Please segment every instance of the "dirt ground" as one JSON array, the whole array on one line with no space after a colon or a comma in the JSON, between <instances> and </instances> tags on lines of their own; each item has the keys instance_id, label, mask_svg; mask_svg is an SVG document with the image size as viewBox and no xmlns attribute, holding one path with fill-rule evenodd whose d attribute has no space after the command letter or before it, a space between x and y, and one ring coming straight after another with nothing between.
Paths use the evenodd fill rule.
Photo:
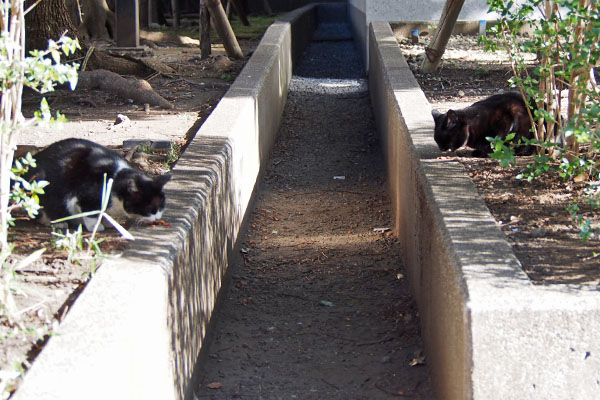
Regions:
<instances>
[{"instance_id":1,"label":"dirt ground","mask_svg":"<svg viewBox=\"0 0 600 400\"><path fill-rule=\"evenodd\" d=\"M288 123L283 126L250 221L250 227L243 244L243 262L232 267L232 284L223 307L216 316L216 336L210 348L208 360L203 369L204 379L196 394L198 398L225 399L241 398L368 399L403 397L432 399L419 333L418 314L402 267L397 240L388 230L392 221L390 203L386 193L383 163L372 120L364 114L369 105L366 98L337 100L333 108L330 100L316 101L292 95L286 110ZM328 127L321 126L310 116L319 111ZM333 130L335 123L346 128Z\"/></svg>"},{"instance_id":2,"label":"dirt ground","mask_svg":"<svg viewBox=\"0 0 600 400\"><path fill-rule=\"evenodd\" d=\"M503 169L494 159L481 159L469 157L469 152L461 150L454 154L449 152L443 156L455 157L462 162L507 238L523 268L535 284L577 284L598 282L600 278L600 246L597 238L583 243L566 208L577 201L587 218L591 218L598 223L600 216L580 199L588 182L565 181L556 174L544 176L530 183L515 178L531 160L531 157L518 157L517 166ZM500 53L487 53L478 45L476 37L453 36L450 40L439 72L432 74L421 74L418 70L422 62L424 51L423 44L415 45L404 39L399 40L411 68L433 107L443 112L451 108L462 108L495 93L512 90L506 83L511 74L507 58Z\"/></svg>"},{"instance_id":3,"label":"dirt ground","mask_svg":"<svg viewBox=\"0 0 600 400\"><path fill-rule=\"evenodd\" d=\"M214 335L206 362L201 371L202 381L196 392L197 398L224 399L375 399L398 398L433 399L419 331L419 318L400 257L399 243L391 232L393 217L386 186L385 167L366 87L362 91L335 95L302 91L307 76L336 76L334 64L339 63L341 72L348 72L348 55L333 48L344 44L313 44L301 60L327 60L327 64L310 68L298 67L287 102L281 128L263 180L242 246L243 259L231 267L232 281L223 304L215 318Z\"/></svg>"}]
</instances>

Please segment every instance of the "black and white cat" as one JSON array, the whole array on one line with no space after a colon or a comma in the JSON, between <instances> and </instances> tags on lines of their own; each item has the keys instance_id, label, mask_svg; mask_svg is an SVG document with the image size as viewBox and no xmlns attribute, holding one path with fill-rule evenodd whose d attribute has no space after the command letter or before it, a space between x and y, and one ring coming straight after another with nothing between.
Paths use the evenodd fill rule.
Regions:
<instances>
[{"instance_id":1,"label":"black and white cat","mask_svg":"<svg viewBox=\"0 0 600 400\"><path fill-rule=\"evenodd\" d=\"M515 144L521 138L533 139L533 134L527 108L520 93L508 92L503 94L497 94L477 102L468 107L458 110L451 110L443 114L436 110L431 111L435 122L434 138L441 151L449 150L454 151L463 146L467 146L474 149L473 156L480 157L486 157L491 151L491 147L486 137L499 137L504 138L512 132L516 133L514 140ZM516 150L517 155L527 155L533 152L533 146L520 145Z\"/></svg>"},{"instance_id":2,"label":"black and white cat","mask_svg":"<svg viewBox=\"0 0 600 400\"><path fill-rule=\"evenodd\" d=\"M42 223L48 225L51 221L84 212L100 210L104 175L106 173L106 181L114 179L106 212L113 218L126 217L131 218L135 217L148 222L159 220L165 207L164 185L169 181L171 175L163 175L153 178L138 170L132 168L126 160L114 151L88 140L71 138L56 142L34 155L37 166L26 173L25 180L44 180L50 183L44 188L45 194L39 196L41 209L37 219ZM97 215L67 221L71 225L83 224L88 231L92 230L97 221ZM56 224L63 228L67 227L67 222ZM104 226L100 223L99 230L103 230Z\"/></svg>"}]
</instances>

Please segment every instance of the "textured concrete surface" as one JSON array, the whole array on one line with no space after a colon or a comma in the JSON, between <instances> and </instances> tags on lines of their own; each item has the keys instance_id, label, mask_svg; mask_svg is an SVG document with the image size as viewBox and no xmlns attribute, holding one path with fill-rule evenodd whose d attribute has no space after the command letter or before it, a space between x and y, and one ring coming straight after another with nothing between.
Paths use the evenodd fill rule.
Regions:
<instances>
[{"instance_id":1,"label":"textured concrete surface","mask_svg":"<svg viewBox=\"0 0 600 400\"><path fill-rule=\"evenodd\" d=\"M439 20L446 1L447 0L422 0L418 1L410 0L379 0L377 1L366 1L369 18L368 22L381 20L392 21L415 20ZM459 15L459 19L466 20L476 20L489 18L487 13L489 7L486 0L465 0L463 6Z\"/></svg>"},{"instance_id":2,"label":"textured concrete surface","mask_svg":"<svg viewBox=\"0 0 600 400\"><path fill-rule=\"evenodd\" d=\"M600 326L600 293L595 285L580 286L562 285L543 287L533 285L522 270L509 245L461 165L455 161L435 159L440 154L432 137L434 124L430 114L431 108L404 60L389 24L385 22L373 22L370 31L369 85L378 128L383 137L396 216L396 229L403 247L403 256L418 304L427 355L427 362L438 397L444 399L600 399L600 341L596 335Z\"/></svg>"},{"instance_id":3,"label":"textured concrete surface","mask_svg":"<svg viewBox=\"0 0 600 400\"><path fill-rule=\"evenodd\" d=\"M263 162L275 139L287 94L294 57L300 54L315 28L316 6L308 6L287 15L268 29L255 53L225 96L201 128L173 170L172 179L165 188L169 203L163 217L172 227L155 229L143 228L131 230L136 239L122 256L105 262L79 297L66 318L28 372L14 399L162 399L191 399L194 382L194 370L230 257L234 256L234 250Z\"/></svg>"}]
</instances>

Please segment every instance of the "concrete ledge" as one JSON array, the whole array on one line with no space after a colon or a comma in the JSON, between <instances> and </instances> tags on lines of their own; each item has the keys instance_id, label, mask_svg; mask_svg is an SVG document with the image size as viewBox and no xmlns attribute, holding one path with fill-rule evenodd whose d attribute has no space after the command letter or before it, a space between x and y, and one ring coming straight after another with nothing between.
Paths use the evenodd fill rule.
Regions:
<instances>
[{"instance_id":1,"label":"concrete ledge","mask_svg":"<svg viewBox=\"0 0 600 400\"><path fill-rule=\"evenodd\" d=\"M522 270L509 245L461 165L457 161L437 160L438 150L432 136L434 124L430 114L431 108L403 58L388 22L372 22L369 32L369 82L373 106L387 159L390 186L396 217L396 230L402 244L403 257L419 308L428 366L439 399L583 399L600 398L600 293L595 285L579 286L566 285L534 286Z\"/></svg>"},{"instance_id":2,"label":"concrete ledge","mask_svg":"<svg viewBox=\"0 0 600 400\"><path fill-rule=\"evenodd\" d=\"M164 217L171 228L134 228L132 232L136 239L122 256L105 262L79 297L59 329L35 361L13 399L103 399L191 399L194 387L194 369L222 281L253 195L262 164L268 155L277 133L290 81L293 61L309 41L316 24L316 5L310 5L289 14L268 29L256 51L230 89L201 128L173 170L173 178L166 187L168 205Z\"/></svg>"},{"instance_id":3,"label":"concrete ledge","mask_svg":"<svg viewBox=\"0 0 600 400\"><path fill-rule=\"evenodd\" d=\"M419 30L420 35L431 36L434 34L436 28L439 24L439 20L434 21L410 21L390 22L390 25L396 37L400 37L411 38L411 31L415 29ZM467 35L479 35L479 21L463 20L458 20L455 25L452 31L452 35L456 35L460 34ZM487 20L486 23L487 28L498 23L494 20Z\"/></svg>"},{"instance_id":4,"label":"concrete ledge","mask_svg":"<svg viewBox=\"0 0 600 400\"><path fill-rule=\"evenodd\" d=\"M411 31L415 29L419 30L419 35L427 38L423 40L430 40L434 33L440 21L402 21L389 23L396 38L411 38ZM452 35L458 35L458 34L475 36L479 36L479 21L467 20L458 20L455 25L452 31ZM533 30L531 26L525 25L519 30L519 34L532 34ZM493 19L486 19L486 30L498 24L497 20Z\"/></svg>"}]
</instances>

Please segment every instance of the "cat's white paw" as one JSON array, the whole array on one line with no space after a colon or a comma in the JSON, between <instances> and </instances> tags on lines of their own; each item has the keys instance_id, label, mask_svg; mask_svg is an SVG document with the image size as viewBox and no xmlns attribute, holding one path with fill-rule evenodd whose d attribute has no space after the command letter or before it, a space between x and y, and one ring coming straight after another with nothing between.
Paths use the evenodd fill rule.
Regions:
<instances>
[{"instance_id":1,"label":"cat's white paw","mask_svg":"<svg viewBox=\"0 0 600 400\"><path fill-rule=\"evenodd\" d=\"M98 220L96 217L84 217L83 220L84 225L87 231L89 232L93 231L94 228ZM98 224L97 231L100 232L104 231L105 228L103 224Z\"/></svg>"},{"instance_id":2,"label":"cat's white paw","mask_svg":"<svg viewBox=\"0 0 600 400\"><path fill-rule=\"evenodd\" d=\"M53 228L58 229L64 230L68 229L69 226L67 222L62 222L51 224L48 221L48 223L44 225L52 225Z\"/></svg>"}]
</instances>

